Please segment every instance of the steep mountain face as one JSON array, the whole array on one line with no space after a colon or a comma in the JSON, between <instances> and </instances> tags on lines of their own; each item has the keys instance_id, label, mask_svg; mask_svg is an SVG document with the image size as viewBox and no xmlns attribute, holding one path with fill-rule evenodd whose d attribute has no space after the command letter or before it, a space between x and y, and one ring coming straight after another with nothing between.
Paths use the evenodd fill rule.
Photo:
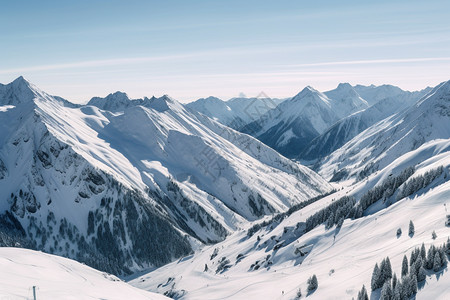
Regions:
<instances>
[{"instance_id":1,"label":"steep mountain face","mask_svg":"<svg viewBox=\"0 0 450 300\"><path fill-rule=\"evenodd\" d=\"M325 157L342 146L360 133L374 124L413 105L418 99L413 97L405 101L405 98L393 96L380 100L370 107L356 113L350 115L340 120L329 128L323 133L312 141L298 157L300 160L315 161L324 157ZM421 94L416 94L414 95L418 96Z\"/></svg>"},{"instance_id":2,"label":"steep mountain face","mask_svg":"<svg viewBox=\"0 0 450 300\"><path fill-rule=\"evenodd\" d=\"M402 90L398 87L391 85L383 85L379 86L371 85L369 86L357 85L353 88L359 95L369 103L369 105L373 105L379 101L386 98L395 98L399 101L405 102L406 103L410 102L414 102L418 100L432 90L429 87L423 90L411 92Z\"/></svg>"},{"instance_id":3,"label":"steep mountain face","mask_svg":"<svg viewBox=\"0 0 450 300\"><path fill-rule=\"evenodd\" d=\"M247 123L239 117L237 113L231 109L228 105L228 103L218 98L211 96L207 98L202 98L190 103L186 104L186 107L190 109L201 113L223 124L232 128L237 129L245 125Z\"/></svg>"},{"instance_id":4,"label":"steep mountain face","mask_svg":"<svg viewBox=\"0 0 450 300\"><path fill-rule=\"evenodd\" d=\"M236 232L224 241L204 248L183 260L169 264L129 282L134 286L155 292L182 295L184 299L257 299L298 298L298 291L309 299L338 299L355 298L364 284L372 299L379 299L381 288L371 291L371 280L375 264L379 265L382 259L389 257L393 273L400 277L404 255L410 260L412 250L423 245L428 250L432 245L439 247L448 240L448 228L445 224L450 191L450 139L433 141L401 156L379 172L371 175L365 180L327 196L317 199L306 206L297 208L268 220L251 225L244 231ZM445 299L449 292L450 276L443 266L436 272L428 268L425 279L418 283L421 287L414 296L418 299ZM309 292L307 281L313 274L318 278L318 289ZM412 220L416 229L414 234L408 236L408 223ZM362 206L363 199L368 199L369 194L373 204ZM164 284L170 277L170 285ZM437 234L433 239L432 232Z\"/></svg>"},{"instance_id":5,"label":"steep mountain face","mask_svg":"<svg viewBox=\"0 0 450 300\"><path fill-rule=\"evenodd\" d=\"M275 108L262 115L258 120L247 125L240 131L250 134L287 157L294 157L299 154L310 141L322 133L331 125L338 121L339 117L333 109L333 103L326 95L310 87L306 87L301 92L291 99L285 101Z\"/></svg>"},{"instance_id":6,"label":"steep mountain face","mask_svg":"<svg viewBox=\"0 0 450 300\"><path fill-rule=\"evenodd\" d=\"M110 94L104 98L99 97L95 97L90 100L87 105L90 106L94 106L107 111L115 113L122 112L131 107L138 106L142 106L157 109L164 110L168 108L164 106L157 108L158 103L164 103L169 97L165 95L159 98L153 96L150 98L145 97L141 99L130 99L126 93L120 92L118 91Z\"/></svg>"},{"instance_id":7,"label":"steep mountain face","mask_svg":"<svg viewBox=\"0 0 450 300\"><path fill-rule=\"evenodd\" d=\"M188 108L201 113L231 128L238 130L247 124L254 121L269 110L274 108L279 104L285 100L283 99L269 98L265 97L251 98L233 98L227 101L224 101L215 97L210 97L206 98L202 98L196 101L186 104Z\"/></svg>"},{"instance_id":8,"label":"steep mountain face","mask_svg":"<svg viewBox=\"0 0 450 300\"><path fill-rule=\"evenodd\" d=\"M323 93L331 100L334 112L338 115L339 118L343 118L351 114L365 109L369 107L368 102L362 98L354 89L349 83L340 83L336 89Z\"/></svg>"},{"instance_id":9,"label":"steep mountain face","mask_svg":"<svg viewBox=\"0 0 450 300\"><path fill-rule=\"evenodd\" d=\"M159 266L189 253L200 244L222 240L245 220L254 220L270 213L286 210L292 205L331 189L330 185L314 172L285 158L256 140L224 126L203 115L187 111L182 105L167 96L142 100L140 105L126 103L123 95L115 93L110 108L114 113L90 105L78 107L67 105L61 99L50 96L22 79L1 87L0 112L0 198L0 244L13 245L18 242L24 246L77 259L98 268L116 273L126 273L152 266Z\"/></svg>"},{"instance_id":10,"label":"steep mountain face","mask_svg":"<svg viewBox=\"0 0 450 300\"><path fill-rule=\"evenodd\" d=\"M397 113L373 125L356 136L342 147L335 151L322 162L319 169L326 178L337 176L341 179L352 177L360 179L384 167L403 154L416 149L423 144L434 139L448 139L450 135L449 121L450 111L450 82L444 82L436 87L428 94L408 109Z\"/></svg>"}]
</instances>

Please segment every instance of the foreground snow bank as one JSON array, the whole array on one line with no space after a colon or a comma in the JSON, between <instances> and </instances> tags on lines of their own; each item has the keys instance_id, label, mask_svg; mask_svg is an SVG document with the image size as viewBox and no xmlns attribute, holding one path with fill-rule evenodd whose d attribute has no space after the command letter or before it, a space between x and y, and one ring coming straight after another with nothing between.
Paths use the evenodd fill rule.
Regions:
<instances>
[{"instance_id":1,"label":"foreground snow bank","mask_svg":"<svg viewBox=\"0 0 450 300\"><path fill-rule=\"evenodd\" d=\"M37 299L106 299L111 300L115 299L119 300L126 299L150 299L158 300L169 299L164 296L140 290L129 285L112 275L101 272L72 260L35 251L17 248L0 248L0 299L32 299L33 295L32 286L36 286Z\"/></svg>"}]
</instances>

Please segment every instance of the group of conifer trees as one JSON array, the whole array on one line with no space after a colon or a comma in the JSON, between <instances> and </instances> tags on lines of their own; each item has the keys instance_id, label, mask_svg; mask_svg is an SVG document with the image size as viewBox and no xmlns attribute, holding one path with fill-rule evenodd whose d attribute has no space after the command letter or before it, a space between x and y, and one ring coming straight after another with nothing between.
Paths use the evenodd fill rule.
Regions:
<instances>
[{"instance_id":1,"label":"group of conifer trees","mask_svg":"<svg viewBox=\"0 0 450 300\"><path fill-rule=\"evenodd\" d=\"M406 254L403 258L401 272L401 277L398 278L396 274L392 272L392 269L389 257L384 258L380 264L376 263L372 274L371 285L372 292L381 288L380 300L405 300L417 293L418 287L418 283L425 281L427 272L438 272L447 265L448 260L447 255L450 255L450 238L441 246L437 247L432 245L426 250L425 245L415 248L411 253L409 263ZM358 294L357 300L369 300L367 288L364 285Z\"/></svg>"}]
</instances>

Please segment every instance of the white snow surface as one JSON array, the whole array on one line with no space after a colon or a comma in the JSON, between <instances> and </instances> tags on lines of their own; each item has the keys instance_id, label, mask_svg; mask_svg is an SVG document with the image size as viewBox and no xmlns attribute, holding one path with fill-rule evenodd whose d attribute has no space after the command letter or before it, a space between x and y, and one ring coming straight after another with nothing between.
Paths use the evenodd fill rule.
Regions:
<instances>
[{"instance_id":1,"label":"white snow surface","mask_svg":"<svg viewBox=\"0 0 450 300\"><path fill-rule=\"evenodd\" d=\"M131 285L155 292L163 292L172 289L183 292L183 299L295 299L296 292L300 288L305 298L307 291L307 279L314 274L318 277L319 288L305 299L354 299L364 283L370 294L370 281L374 265L389 255L393 270L398 275L401 270L402 259L405 254L409 257L411 250L425 242L426 247L432 244L439 246L445 242L450 235L449 227L444 226L450 203L450 153L448 148L450 140L439 140L433 146L425 145L414 151L403 155L384 168L364 181L352 186L347 187L300 210L271 227L264 227L249 238L244 230L235 233L223 242L201 249L193 255L167 265L131 281ZM444 167L445 173L428 187L387 207L378 205L368 215L354 220L346 219L340 231L335 228L327 229L322 225L297 238L295 231L296 224L303 222L311 215L337 199L345 195L358 195L381 182L392 174L397 175L405 168L414 165L416 169L413 177L440 166ZM417 293L416 299L448 299L450 292L450 278L448 267L437 273L428 271L426 280ZM216 269L223 257L229 259L230 266L226 271L215 273ZM412 238L407 235L409 220L413 220L416 230ZM257 270L252 270L252 265L258 262L261 267ZM402 228L403 233L400 237L396 236L397 228ZM172 276L171 286L160 284L165 282ZM437 239L433 240L431 234L434 230L437 234ZM438 153L431 151L429 147L442 150ZM302 249L304 256L299 255L296 249ZM284 243L279 249L275 251L274 246ZM217 251L217 256L211 259L211 255ZM379 297L378 290L372 297ZM209 268L205 272L205 264Z\"/></svg>"},{"instance_id":2,"label":"white snow surface","mask_svg":"<svg viewBox=\"0 0 450 300\"><path fill-rule=\"evenodd\" d=\"M329 180L335 172L345 169L352 177L361 176L360 172L369 173L382 169L394 160L403 154L416 149L426 142L438 139L448 139L450 135L450 81L439 85L410 108L399 112L373 125L356 136L339 149L334 152L322 161L319 168L319 173Z\"/></svg>"},{"instance_id":3,"label":"white snow surface","mask_svg":"<svg viewBox=\"0 0 450 300\"><path fill-rule=\"evenodd\" d=\"M181 104L167 96L149 99L144 105L130 105L122 112L109 112L91 105L74 107L43 92L21 77L11 84L0 87L8 92L1 99L0 124L0 160L4 162L7 172L0 180L0 196L6 199L21 188L34 193L42 211L54 211L59 219L64 217L85 232L88 211L96 208L103 196L112 197L107 190L93 196L95 201L79 200L79 190L91 194L81 181L84 168L94 168L109 174L130 189L136 189L144 193L147 189L162 194L172 195L168 188L169 182L175 182L181 189L182 196L196 204L199 209L223 226L225 233L231 233L246 220L254 220L266 214L286 210L292 205L331 189L330 185L313 171L284 157L250 136L239 133L201 114L189 111ZM67 158L58 157L63 163L41 171L31 157L36 149L51 148L54 143L70 146L64 152ZM185 212L179 195L174 195L172 200L177 208L185 215L187 224L203 241L224 239L224 233L199 224L201 220L193 220L192 213ZM68 168L64 161L71 160L74 153L84 159ZM47 186L36 186L37 175L40 171ZM127 101L126 94L113 94L113 100ZM0 204L1 211L7 210L10 203L5 201ZM45 225L46 213L38 213ZM24 217L23 226L27 227L28 221ZM50 204L48 199L58 200ZM248 203L251 197L254 205Z\"/></svg>"},{"instance_id":4,"label":"white snow surface","mask_svg":"<svg viewBox=\"0 0 450 300\"><path fill-rule=\"evenodd\" d=\"M206 98L202 98L185 105L188 108L199 112L223 124L233 128L238 129L243 126L258 119L262 115L268 111L275 108L278 104L282 103L285 99L280 99L263 97L251 98L233 98L226 101L220 99L216 97L211 96Z\"/></svg>"},{"instance_id":5,"label":"white snow surface","mask_svg":"<svg viewBox=\"0 0 450 300\"><path fill-rule=\"evenodd\" d=\"M116 276L98 271L76 261L27 249L0 247L0 299L33 299L33 292L32 287L36 285L36 299L86 299L121 300L126 299L141 300L159 300L170 299L164 296L133 287L117 278Z\"/></svg>"}]
</instances>

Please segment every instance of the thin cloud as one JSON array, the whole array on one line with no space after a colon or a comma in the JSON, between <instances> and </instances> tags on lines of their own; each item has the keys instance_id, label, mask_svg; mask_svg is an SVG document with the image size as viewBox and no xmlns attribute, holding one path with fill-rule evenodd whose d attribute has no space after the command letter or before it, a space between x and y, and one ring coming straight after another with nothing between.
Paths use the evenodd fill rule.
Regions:
<instances>
[{"instance_id":1,"label":"thin cloud","mask_svg":"<svg viewBox=\"0 0 450 300\"><path fill-rule=\"evenodd\" d=\"M398 59L387 59L365 60L341 61L328 62L314 63L300 64L290 65L290 67L306 67L327 66L351 65L381 64L392 64L392 63L396 64L407 63L422 62L445 61L450 61L450 57L439 57L437 58L420 58Z\"/></svg>"}]
</instances>

